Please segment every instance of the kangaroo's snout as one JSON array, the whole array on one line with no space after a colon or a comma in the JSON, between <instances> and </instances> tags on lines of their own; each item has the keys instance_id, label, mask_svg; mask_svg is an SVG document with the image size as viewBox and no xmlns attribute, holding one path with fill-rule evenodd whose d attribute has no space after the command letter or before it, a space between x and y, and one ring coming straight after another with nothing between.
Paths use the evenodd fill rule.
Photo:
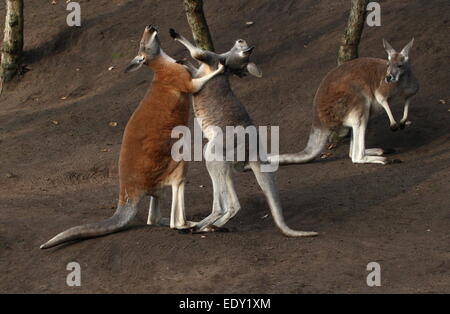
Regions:
<instances>
[{"instance_id":1,"label":"kangaroo's snout","mask_svg":"<svg viewBox=\"0 0 450 314\"><path fill-rule=\"evenodd\" d=\"M387 75L385 79L387 83L396 83L398 80L395 76L391 75Z\"/></svg>"},{"instance_id":2,"label":"kangaroo's snout","mask_svg":"<svg viewBox=\"0 0 450 314\"><path fill-rule=\"evenodd\" d=\"M150 25L146 26L145 32L146 31L151 33L151 34L158 31L156 27L153 25Z\"/></svg>"}]
</instances>

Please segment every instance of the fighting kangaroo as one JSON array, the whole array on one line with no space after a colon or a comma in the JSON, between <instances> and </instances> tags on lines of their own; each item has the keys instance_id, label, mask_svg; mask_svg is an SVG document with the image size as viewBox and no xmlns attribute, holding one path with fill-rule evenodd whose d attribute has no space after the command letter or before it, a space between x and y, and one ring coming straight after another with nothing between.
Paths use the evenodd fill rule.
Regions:
<instances>
[{"instance_id":1,"label":"fighting kangaroo","mask_svg":"<svg viewBox=\"0 0 450 314\"><path fill-rule=\"evenodd\" d=\"M245 108L230 88L229 77L230 71L240 77L250 74L261 78L261 73L255 64L249 61L253 48L249 48L245 40L238 40L230 51L222 54L217 54L212 52L199 49L173 30L170 30L171 36L186 47L189 51L192 57L201 63L200 69L196 69L191 66L191 72L201 75L215 71L221 63L226 65L225 73L217 76L206 84L204 88L198 93L193 95L193 106L196 117L201 123L201 127L208 141L205 151L206 166L212 180L214 197L212 213L193 228L201 232L214 230L226 224L241 209L232 180L232 171L234 162L213 160L212 156L216 153L212 151L212 143L216 142L216 137L223 135L227 126L240 126L244 128L254 125L251 120ZM285 223L277 189L274 182L273 173L261 171L261 161L248 161L258 183L266 196L272 215L276 224L283 233L288 236L299 237L314 236L318 233L291 230ZM219 128L223 132L214 132Z\"/></svg>"},{"instance_id":2,"label":"fighting kangaroo","mask_svg":"<svg viewBox=\"0 0 450 314\"><path fill-rule=\"evenodd\" d=\"M411 98L419 91L419 85L411 70L409 54L413 44L414 38L403 49L400 53L396 52L388 42L383 39L383 44L388 56L388 60L373 58L360 58L345 63L328 73L317 90L314 101L313 115L313 122L308 142L305 149L299 153L287 154L268 157L271 162L277 162L281 165L303 163L309 162L321 154L325 147L331 131L342 127L351 128L352 132L349 155L353 163L372 163L387 164L393 162L382 155L393 152L393 150L384 150L380 148L365 149L365 135L368 122L371 115L384 109L389 119L391 131L396 131L405 127L408 123L408 115ZM397 96L402 97L405 101L403 117L398 125L390 109L390 100Z\"/></svg>"},{"instance_id":3,"label":"fighting kangaroo","mask_svg":"<svg viewBox=\"0 0 450 314\"><path fill-rule=\"evenodd\" d=\"M192 79L190 74L184 66L178 64L161 49L156 28L152 26L147 26L142 37L138 54L124 72L136 71L145 64L154 71L154 77L149 90L130 119L125 129L120 155L119 164L120 191L117 209L112 217L100 222L74 227L59 234L41 246L42 250L65 242L78 239L95 237L112 233L123 229L130 223L137 213L137 206L141 198L145 195L151 195L149 219L149 224L163 224L178 229L190 227L194 224L185 220L184 203L184 182L186 169L183 161L176 162L171 155L171 148L172 144L171 133L173 128L180 125L187 125L189 117L190 94L198 92L207 81L223 71L223 67L200 78ZM168 185L172 186L172 204L170 222L166 219L161 218L157 198L161 188Z\"/></svg>"}]
</instances>

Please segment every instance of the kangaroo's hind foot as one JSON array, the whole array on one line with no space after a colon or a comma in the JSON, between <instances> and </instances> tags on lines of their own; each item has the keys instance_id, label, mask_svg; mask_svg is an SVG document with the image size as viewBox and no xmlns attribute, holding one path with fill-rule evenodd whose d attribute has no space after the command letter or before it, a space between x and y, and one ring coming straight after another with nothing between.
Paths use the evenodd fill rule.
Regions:
<instances>
[{"instance_id":1,"label":"kangaroo's hind foot","mask_svg":"<svg viewBox=\"0 0 450 314\"><path fill-rule=\"evenodd\" d=\"M214 225L209 225L201 228L194 226L190 228L178 230L182 233L187 234L185 233L194 234L210 233L217 232L221 232L225 233L229 232L229 229L224 227L218 227Z\"/></svg>"},{"instance_id":2,"label":"kangaroo's hind foot","mask_svg":"<svg viewBox=\"0 0 450 314\"><path fill-rule=\"evenodd\" d=\"M373 148L369 149L365 149L365 155L372 156L381 156L390 154L394 154L396 151L396 150L391 148L387 149L379 148Z\"/></svg>"}]
</instances>

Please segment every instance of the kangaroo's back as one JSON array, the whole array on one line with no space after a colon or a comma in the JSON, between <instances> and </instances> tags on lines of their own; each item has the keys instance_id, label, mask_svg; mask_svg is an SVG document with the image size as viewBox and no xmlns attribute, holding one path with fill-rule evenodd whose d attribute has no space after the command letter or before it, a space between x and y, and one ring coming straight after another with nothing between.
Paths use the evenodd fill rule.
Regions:
<instances>
[{"instance_id":1,"label":"kangaroo's back","mask_svg":"<svg viewBox=\"0 0 450 314\"><path fill-rule=\"evenodd\" d=\"M366 98L373 98L379 86L387 66L387 61L375 58L360 58L345 63L329 72L322 81L317 91L314 99L315 115L325 127L331 128L339 126L348 114L357 107L364 104Z\"/></svg>"}]
</instances>

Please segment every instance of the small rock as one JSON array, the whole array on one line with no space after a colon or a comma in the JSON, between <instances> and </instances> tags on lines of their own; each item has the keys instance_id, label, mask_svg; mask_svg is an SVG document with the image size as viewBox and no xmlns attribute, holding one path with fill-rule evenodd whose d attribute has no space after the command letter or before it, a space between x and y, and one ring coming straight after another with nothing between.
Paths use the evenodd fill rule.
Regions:
<instances>
[{"instance_id":1,"label":"small rock","mask_svg":"<svg viewBox=\"0 0 450 314\"><path fill-rule=\"evenodd\" d=\"M50 121L55 125L59 125L59 121L55 120Z\"/></svg>"},{"instance_id":2,"label":"small rock","mask_svg":"<svg viewBox=\"0 0 450 314\"><path fill-rule=\"evenodd\" d=\"M204 239L207 237L204 235L202 235L201 238Z\"/></svg>"},{"instance_id":3,"label":"small rock","mask_svg":"<svg viewBox=\"0 0 450 314\"><path fill-rule=\"evenodd\" d=\"M101 152L110 152L110 149L102 149Z\"/></svg>"},{"instance_id":4,"label":"small rock","mask_svg":"<svg viewBox=\"0 0 450 314\"><path fill-rule=\"evenodd\" d=\"M108 69L108 71L111 71L116 68L114 66L110 66Z\"/></svg>"},{"instance_id":5,"label":"small rock","mask_svg":"<svg viewBox=\"0 0 450 314\"><path fill-rule=\"evenodd\" d=\"M255 24L254 23L253 21L247 21L246 24L247 26L251 26Z\"/></svg>"},{"instance_id":6,"label":"small rock","mask_svg":"<svg viewBox=\"0 0 450 314\"><path fill-rule=\"evenodd\" d=\"M202 188L206 187L203 185L198 186L201 188Z\"/></svg>"},{"instance_id":7,"label":"small rock","mask_svg":"<svg viewBox=\"0 0 450 314\"><path fill-rule=\"evenodd\" d=\"M269 215L267 214L263 216L262 215L261 219L265 219L268 218Z\"/></svg>"},{"instance_id":8,"label":"small rock","mask_svg":"<svg viewBox=\"0 0 450 314\"><path fill-rule=\"evenodd\" d=\"M446 101L443 99L442 99L438 101L442 104L446 104Z\"/></svg>"},{"instance_id":9,"label":"small rock","mask_svg":"<svg viewBox=\"0 0 450 314\"><path fill-rule=\"evenodd\" d=\"M109 122L109 126L111 127L115 127L119 124L116 122Z\"/></svg>"},{"instance_id":10,"label":"small rock","mask_svg":"<svg viewBox=\"0 0 450 314\"><path fill-rule=\"evenodd\" d=\"M65 100L69 97L66 96L64 96L59 99L64 100Z\"/></svg>"},{"instance_id":11,"label":"small rock","mask_svg":"<svg viewBox=\"0 0 450 314\"><path fill-rule=\"evenodd\" d=\"M329 158L332 154L330 153L325 153L323 154L322 154L320 158L323 159Z\"/></svg>"},{"instance_id":12,"label":"small rock","mask_svg":"<svg viewBox=\"0 0 450 314\"><path fill-rule=\"evenodd\" d=\"M9 172L7 173L6 174L6 178L14 178L17 176L13 174L14 173Z\"/></svg>"}]
</instances>

